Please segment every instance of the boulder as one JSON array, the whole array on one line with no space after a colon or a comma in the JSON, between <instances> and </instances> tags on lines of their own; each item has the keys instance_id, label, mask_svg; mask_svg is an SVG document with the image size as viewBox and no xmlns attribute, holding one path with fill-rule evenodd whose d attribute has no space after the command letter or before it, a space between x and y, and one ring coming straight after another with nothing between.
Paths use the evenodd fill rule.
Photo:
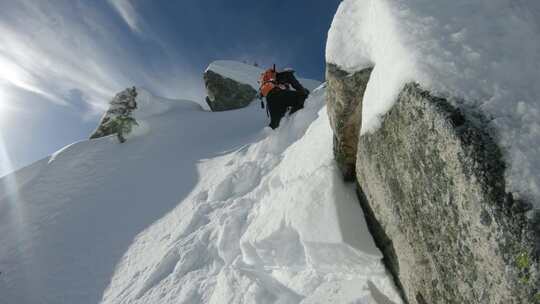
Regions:
<instances>
[{"instance_id":1,"label":"boulder","mask_svg":"<svg viewBox=\"0 0 540 304\"><path fill-rule=\"evenodd\" d=\"M329 77L328 112L336 140L336 158L345 168L355 161L355 179L358 186L359 197L366 219L376 242L383 253L385 265L393 275L407 302L412 304L437 303L540 303L539 254L540 217L537 212L531 210L532 204L521 199L518 193L508 193L505 187L505 170L507 166L501 149L494 140L496 132L487 127L487 119L475 109L434 96L414 83L407 84L401 92L395 105L383 118L382 126L371 134L344 136L344 125L353 129L351 117L357 117L361 100L350 86L350 74L338 78L333 71ZM364 93L366 81L358 81L357 91ZM357 144L356 158L351 157L351 148L343 149Z\"/></svg>"},{"instance_id":2,"label":"boulder","mask_svg":"<svg viewBox=\"0 0 540 304\"><path fill-rule=\"evenodd\" d=\"M136 98L138 94L136 88L132 87L133 88L128 88L116 95L110 102L110 106L106 113L103 116L97 128L90 137L90 139L98 138L114 134L116 134L120 142L124 142L125 140L124 136L130 132L133 125L138 125L132 114L135 109L137 109L137 105Z\"/></svg>"},{"instance_id":3,"label":"boulder","mask_svg":"<svg viewBox=\"0 0 540 304\"><path fill-rule=\"evenodd\" d=\"M338 165L345 179L349 181L354 180L357 148L362 116L362 100L367 84L373 68L367 68L357 72L350 74L338 68L336 65L328 64L326 70L327 87L326 92L327 96L327 100L332 101L327 103L327 109L330 120L330 124L334 133L334 155Z\"/></svg>"},{"instance_id":4,"label":"boulder","mask_svg":"<svg viewBox=\"0 0 540 304\"><path fill-rule=\"evenodd\" d=\"M208 69L203 76L207 94L206 101L212 111L223 111L236 109L245 107L256 98L257 92L253 87L248 84L242 83L227 77L221 75L212 70Z\"/></svg>"}]
</instances>

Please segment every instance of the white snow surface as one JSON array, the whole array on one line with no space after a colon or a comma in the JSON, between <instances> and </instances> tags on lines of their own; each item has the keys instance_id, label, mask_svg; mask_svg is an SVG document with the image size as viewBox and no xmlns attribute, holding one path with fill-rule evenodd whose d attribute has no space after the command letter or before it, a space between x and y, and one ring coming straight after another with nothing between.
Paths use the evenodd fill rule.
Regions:
<instances>
[{"instance_id":1,"label":"white snow surface","mask_svg":"<svg viewBox=\"0 0 540 304\"><path fill-rule=\"evenodd\" d=\"M193 102L160 99L138 89L138 109L133 113L140 124L122 145L113 136L75 143L32 165L0 179L0 303L115 303L401 303L391 279L382 265L381 256L368 231L352 185L344 184L332 157L332 136L324 106L324 86L313 91L304 109L283 120L277 131L266 128L265 113L255 103L246 108L224 112L206 112Z\"/></svg>"},{"instance_id":2,"label":"white snow surface","mask_svg":"<svg viewBox=\"0 0 540 304\"><path fill-rule=\"evenodd\" d=\"M326 55L327 62L334 63L350 73L373 65L374 69L366 90L363 102L363 118L362 134L376 130L380 125L380 119L393 105L399 92L407 81L415 81L435 94L452 100L461 106L483 112L490 120L489 127L496 131L498 140L505 152L509 167L506 171L508 191L517 192L533 201L540 209L540 2L536 0L457 0L453 1L399 0L344 0L339 7L328 35Z\"/></svg>"}]
</instances>

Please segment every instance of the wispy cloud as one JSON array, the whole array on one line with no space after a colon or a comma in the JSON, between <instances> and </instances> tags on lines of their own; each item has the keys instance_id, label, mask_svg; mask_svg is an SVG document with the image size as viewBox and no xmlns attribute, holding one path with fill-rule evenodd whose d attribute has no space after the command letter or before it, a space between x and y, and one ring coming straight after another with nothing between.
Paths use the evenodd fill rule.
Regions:
<instances>
[{"instance_id":1,"label":"wispy cloud","mask_svg":"<svg viewBox=\"0 0 540 304\"><path fill-rule=\"evenodd\" d=\"M132 30L139 33L141 32L139 21L139 18L135 9L131 2L128 0L109 0L109 2L112 6L118 13Z\"/></svg>"},{"instance_id":2,"label":"wispy cloud","mask_svg":"<svg viewBox=\"0 0 540 304\"><path fill-rule=\"evenodd\" d=\"M66 104L62 99L44 91L40 88L35 86L36 78L30 73L20 66L8 60L4 54L0 53L0 79L4 81L4 87L6 82L7 83L18 88L40 95L45 98L53 102L61 104L66 106ZM0 105L6 108L13 105L8 104L4 103ZM5 101L6 96L2 96Z\"/></svg>"},{"instance_id":3,"label":"wispy cloud","mask_svg":"<svg viewBox=\"0 0 540 304\"><path fill-rule=\"evenodd\" d=\"M197 81L187 67L177 60L170 58L159 58L172 63L161 69L156 68L156 59L150 64L151 59L143 50L149 49L148 44L155 43L155 50L164 46L147 39L137 40L123 29L117 27L112 17L113 12L108 5L100 6L84 1L39 1L22 0L3 4L0 13L0 90L14 92L8 86L37 94L58 105L74 106L73 90L77 90L79 103L83 99L89 107L75 107L76 109L99 113L105 108L108 101L117 91L132 85L142 85L158 94L174 97ZM140 31L137 13L128 0L109 0L133 31ZM16 100L17 96L10 96L9 100ZM203 94L197 92L191 95Z\"/></svg>"},{"instance_id":4,"label":"wispy cloud","mask_svg":"<svg viewBox=\"0 0 540 304\"><path fill-rule=\"evenodd\" d=\"M105 33L104 25L94 21L91 25L88 20L72 14L65 14L66 8L53 5L35 5L29 2L19 2L10 7L11 13L9 18L1 18L0 25L0 64L2 68L0 77L12 85L24 90L39 94L56 103L67 105L66 92L74 88L83 88L85 93L90 97L90 102L95 106L99 106L104 98L108 98L118 87L122 79L117 77L115 71L106 71L114 66L106 56L107 50L101 47L108 37L103 37L105 41L97 41L91 33Z\"/></svg>"}]
</instances>

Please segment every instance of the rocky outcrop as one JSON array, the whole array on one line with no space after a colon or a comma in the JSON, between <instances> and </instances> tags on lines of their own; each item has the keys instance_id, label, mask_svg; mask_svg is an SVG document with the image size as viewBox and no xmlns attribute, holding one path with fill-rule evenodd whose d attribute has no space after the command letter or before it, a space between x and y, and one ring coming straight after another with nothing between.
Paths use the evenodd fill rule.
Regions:
<instances>
[{"instance_id":1,"label":"rocky outcrop","mask_svg":"<svg viewBox=\"0 0 540 304\"><path fill-rule=\"evenodd\" d=\"M530 216L530 205L514 193L506 193L504 176L506 166L501 150L494 140L494 132L488 128L484 117L473 109L463 109L450 104L447 100L435 97L411 82L402 91L395 105L385 116L381 127L375 132L354 138L337 133L334 125L335 136L345 142L334 141L341 146L357 145L355 172L362 207L375 239L385 258L385 262L408 303L539 303L539 227L538 214ZM350 97L348 101L338 100L341 96L351 96L346 75L338 86L329 80L329 91L338 91L327 95L328 107L338 108L359 103ZM353 117L356 107L352 107L349 115L333 110L328 110L331 121L344 121L343 117ZM357 90L364 92L365 86L360 83Z\"/></svg>"},{"instance_id":2,"label":"rocky outcrop","mask_svg":"<svg viewBox=\"0 0 540 304\"><path fill-rule=\"evenodd\" d=\"M241 83L230 78L225 77L209 69L205 72L203 77L207 93L206 101L212 111L223 111L236 109L245 107L256 98L257 92L253 87L247 84Z\"/></svg>"},{"instance_id":3,"label":"rocky outcrop","mask_svg":"<svg viewBox=\"0 0 540 304\"><path fill-rule=\"evenodd\" d=\"M326 93L328 100L332 101L327 104L327 109L330 120L330 124L334 133L334 155L338 165L342 172L345 179L350 181L355 179L355 168L358 140L362 116L362 100L367 84L373 68L369 68L350 74L341 70L336 65L328 64L326 69L327 89Z\"/></svg>"},{"instance_id":4,"label":"rocky outcrop","mask_svg":"<svg viewBox=\"0 0 540 304\"><path fill-rule=\"evenodd\" d=\"M90 137L90 139L98 138L114 134L116 134L120 142L125 142L125 136L131 132L133 126L138 124L132 114L137 107L137 101L136 103L137 92L136 87L131 87L117 94L110 102L110 106L109 108L102 118L97 128Z\"/></svg>"}]
</instances>

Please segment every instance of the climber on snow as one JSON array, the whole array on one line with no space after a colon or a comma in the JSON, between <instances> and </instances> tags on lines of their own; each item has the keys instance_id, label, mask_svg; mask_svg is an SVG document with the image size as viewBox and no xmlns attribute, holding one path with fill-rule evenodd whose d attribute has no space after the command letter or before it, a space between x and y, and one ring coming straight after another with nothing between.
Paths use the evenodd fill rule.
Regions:
<instances>
[{"instance_id":1,"label":"climber on snow","mask_svg":"<svg viewBox=\"0 0 540 304\"><path fill-rule=\"evenodd\" d=\"M260 86L259 91L259 97L266 97L267 110L271 118L270 127L275 130L279 125L281 119L286 113L289 108L291 114L303 108L305 101L309 94L309 91L301 85L294 75L294 70L290 69L286 69L280 72L277 71L275 65L261 74L259 81Z\"/></svg>"}]
</instances>

